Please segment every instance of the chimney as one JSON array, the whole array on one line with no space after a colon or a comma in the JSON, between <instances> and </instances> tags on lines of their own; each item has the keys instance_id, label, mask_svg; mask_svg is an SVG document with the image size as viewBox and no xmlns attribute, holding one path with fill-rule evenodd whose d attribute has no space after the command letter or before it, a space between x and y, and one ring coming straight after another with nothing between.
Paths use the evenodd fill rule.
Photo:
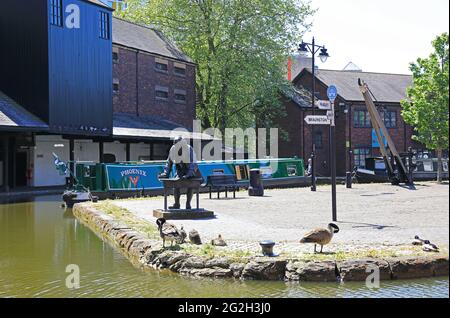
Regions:
<instances>
[{"instance_id":1,"label":"chimney","mask_svg":"<svg viewBox=\"0 0 450 318\"><path fill-rule=\"evenodd\" d=\"M305 68L312 68L312 57L305 56L297 53L292 55L288 58L288 74L287 76L289 81L290 81L294 80L299 73Z\"/></svg>"}]
</instances>

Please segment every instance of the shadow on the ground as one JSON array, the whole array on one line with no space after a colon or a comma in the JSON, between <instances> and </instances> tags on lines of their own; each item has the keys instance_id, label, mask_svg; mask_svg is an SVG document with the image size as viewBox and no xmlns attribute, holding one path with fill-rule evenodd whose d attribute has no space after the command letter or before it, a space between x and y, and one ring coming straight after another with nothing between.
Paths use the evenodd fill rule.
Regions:
<instances>
[{"instance_id":1,"label":"shadow on the ground","mask_svg":"<svg viewBox=\"0 0 450 318\"><path fill-rule=\"evenodd\" d=\"M362 194L359 196L370 197L374 196L389 195L393 195L396 193L386 192L385 193L369 194Z\"/></svg>"},{"instance_id":2,"label":"shadow on the ground","mask_svg":"<svg viewBox=\"0 0 450 318\"><path fill-rule=\"evenodd\" d=\"M417 190L416 186L413 184L411 185L399 185L399 187L406 189L413 190L413 191Z\"/></svg>"},{"instance_id":3,"label":"shadow on the ground","mask_svg":"<svg viewBox=\"0 0 450 318\"><path fill-rule=\"evenodd\" d=\"M248 197L235 197L237 198L230 197L226 198L228 197L222 197L220 198L214 197L210 198L206 198L209 200L219 201L236 200L241 200L248 199Z\"/></svg>"},{"instance_id":4,"label":"shadow on the ground","mask_svg":"<svg viewBox=\"0 0 450 318\"><path fill-rule=\"evenodd\" d=\"M352 228L371 228L375 229L380 230L387 228L400 228L397 226L392 226L376 224L365 223L355 222L351 222L341 221L337 223L345 224L349 224L353 225Z\"/></svg>"}]
</instances>

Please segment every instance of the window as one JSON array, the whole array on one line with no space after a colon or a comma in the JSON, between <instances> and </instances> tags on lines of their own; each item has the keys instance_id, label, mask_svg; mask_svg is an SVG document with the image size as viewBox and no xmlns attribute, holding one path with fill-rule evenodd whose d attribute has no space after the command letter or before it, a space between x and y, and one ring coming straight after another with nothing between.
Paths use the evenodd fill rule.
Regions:
<instances>
[{"instance_id":1,"label":"window","mask_svg":"<svg viewBox=\"0 0 450 318\"><path fill-rule=\"evenodd\" d=\"M394 110L395 111L389 110L382 112L381 116L383 119L386 128L396 128L397 126L397 112Z\"/></svg>"},{"instance_id":2,"label":"window","mask_svg":"<svg viewBox=\"0 0 450 318\"><path fill-rule=\"evenodd\" d=\"M184 90L175 89L174 94L175 92L175 102L180 103L185 103L186 101L186 91Z\"/></svg>"},{"instance_id":3,"label":"window","mask_svg":"<svg viewBox=\"0 0 450 318\"><path fill-rule=\"evenodd\" d=\"M113 47L113 52L112 59L113 57L113 62L116 63L119 61L119 48L115 47Z\"/></svg>"},{"instance_id":4,"label":"window","mask_svg":"<svg viewBox=\"0 0 450 318\"><path fill-rule=\"evenodd\" d=\"M100 38L107 40L111 39L110 38L109 18L109 14L106 12L100 11Z\"/></svg>"},{"instance_id":5,"label":"window","mask_svg":"<svg viewBox=\"0 0 450 318\"><path fill-rule=\"evenodd\" d=\"M167 100L169 96L169 92L167 87L156 86L155 91L155 96L157 100Z\"/></svg>"},{"instance_id":6,"label":"window","mask_svg":"<svg viewBox=\"0 0 450 318\"><path fill-rule=\"evenodd\" d=\"M166 73L168 72L168 61L160 58L155 58L155 69L157 72Z\"/></svg>"},{"instance_id":7,"label":"window","mask_svg":"<svg viewBox=\"0 0 450 318\"><path fill-rule=\"evenodd\" d=\"M316 149L322 149L323 147L323 135L321 131L315 131L314 136L314 142Z\"/></svg>"},{"instance_id":8,"label":"window","mask_svg":"<svg viewBox=\"0 0 450 318\"><path fill-rule=\"evenodd\" d=\"M119 92L119 81L118 79L114 79L113 82L113 92L114 94L118 94Z\"/></svg>"},{"instance_id":9,"label":"window","mask_svg":"<svg viewBox=\"0 0 450 318\"><path fill-rule=\"evenodd\" d=\"M353 116L354 127L357 128L369 128L371 127L370 116L367 110L355 110Z\"/></svg>"},{"instance_id":10,"label":"window","mask_svg":"<svg viewBox=\"0 0 450 318\"><path fill-rule=\"evenodd\" d=\"M168 69L168 65L166 64L161 63L157 62L156 63L155 67L157 71L163 72L167 73Z\"/></svg>"},{"instance_id":11,"label":"window","mask_svg":"<svg viewBox=\"0 0 450 318\"><path fill-rule=\"evenodd\" d=\"M186 65L184 64L178 63L174 63L174 74L180 76L185 76L186 74Z\"/></svg>"},{"instance_id":12,"label":"window","mask_svg":"<svg viewBox=\"0 0 450 318\"><path fill-rule=\"evenodd\" d=\"M50 19L50 24L53 25L61 27L63 26L63 19L62 4L62 0L50 0L50 7L49 5L50 11L49 15Z\"/></svg>"},{"instance_id":13,"label":"window","mask_svg":"<svg viewBox=\"0 0 450 318\"><path fill-rule=\"evenodd\" d=\"M354 156L354 166L361 168L365 168L366 167L365 160L366 158L370 157L370 148L366 147L361 147L363 148L355 148L353 152Z\"/></svg>"}]
</instances>

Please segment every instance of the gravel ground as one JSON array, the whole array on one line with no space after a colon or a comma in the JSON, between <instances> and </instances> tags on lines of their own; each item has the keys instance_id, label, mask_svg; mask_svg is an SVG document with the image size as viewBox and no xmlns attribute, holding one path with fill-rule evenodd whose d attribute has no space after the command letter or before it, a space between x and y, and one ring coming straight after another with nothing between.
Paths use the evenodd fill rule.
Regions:
<instances>
[{"instance_id":1,"label":"gravel ground","mask_svg":"<svg viewBox=\"0 0 450 318\"><path fill-rule=\"evenodd\" d=\"M355 184L351 190L339 185L337 189L337 201L338 225L341 230L333 239L330 249L360 246L362 248L385 246L409 245L416 234L447 248L449 241L449 184L440 185L430 182L416 183L415 190L387 184ZM319 186L315 193L308 188L278 189L266 190L264 197L249 197L245 191L237 192L237 199L209 199L207 194L201 194L200 206L215 211L216 218L204 220L170 220L178 226L183 226L188 231L194 228L199 231L205 243L220 233L228 243L230 248L254 250L259 250L257 242L264 239L269 239L283 243L284 249L291 251L304 250L307 246L298 244L299 239L308 231L316 227L326 226L331 220L331 197L330 186ZM152 211L163 206L162 196L157 198L113 201L117 205L125 208L142 218L154 223L156 219L152 215Z\"/></svg>"}]
</instances>

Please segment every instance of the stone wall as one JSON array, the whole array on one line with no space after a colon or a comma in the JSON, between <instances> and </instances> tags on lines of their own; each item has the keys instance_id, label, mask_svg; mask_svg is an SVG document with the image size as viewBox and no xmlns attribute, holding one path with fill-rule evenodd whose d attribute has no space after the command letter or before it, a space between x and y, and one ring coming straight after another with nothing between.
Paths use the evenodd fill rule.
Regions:
<instances>
[{"instance_id":1,"label":"stone wall","mask_svg":"<svg viewBox=\"0 0 450 318\"><path fill-rule=\"evenodd\" d=\"M440 276L449 276L449 258L441 255L432 255L428 257L408 257L377 259L372 258L342 261L307 261L292 259L260 257L244 258L238 261L226 257L214 258L207 258L191 254L178 250L163 249L160 240L153 240L114 219L110 216L85 204L75 204L73 211L74 215L83 223L93 230L96 234L119 250L136 266L157 269L166 269L184 275L196 277L223 278L246 280L311 281L316 282L355 281L365 281L369 273L365 272L369 265L380 268L380 280L417 278Z\"/></svg>"}]
</instances>

